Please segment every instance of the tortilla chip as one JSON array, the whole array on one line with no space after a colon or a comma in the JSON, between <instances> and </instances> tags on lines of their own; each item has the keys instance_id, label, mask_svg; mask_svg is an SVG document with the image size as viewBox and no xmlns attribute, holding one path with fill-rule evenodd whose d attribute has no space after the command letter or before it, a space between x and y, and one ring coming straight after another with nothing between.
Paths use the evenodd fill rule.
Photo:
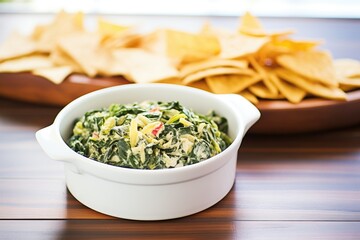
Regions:
<instances>
[{"instance_id":1,"label":"tortilla chip","mask_svg":"<svg viewBox=\"0 0 360 240\"><path fill-rule=\"evenodd\" d=\"M35 53L36 51L36 44L30 37L24 36L14 32L0 45L0 62L11 59Z\"/></svg>"},{"instance_id":2,"label":"tortilla chip","mask_svg":"<svg viewBox=\"0 0 360 240\"><path fill-rule=\"evenodd\" d=\"M56 84L59 84L63 82L72 72L72 67L68 66L58 66L60 67L42 68L33 70L32 73L35 75L41 76L47 79Z\"/></svg>"},{"instance_id":3,"label":"tortilla chip","mask_svg":"<svg viewBox=\"0 0 360 240\"><path fill-rule=\"evenodd\" d=\"M71 14L61 11L56 16L52 23L37 29L37 32L33 34L33 38L37 41L37 50L44 52L49 52L53 49L60 38L68 35L73 33L80 32L84 30L83 25L83 14L81 13Z\"/></svg>"},{"instance_id":4,"label":"tortilla chip","mask_svg":"<svg viewBox=\"0 0 360 240\"><path fill-rule=\"evenodd\" d=\"M248 88L252 94L253 93L256 96L265 99L284 99L284 97L282 94L278 93L274 93L269 90L264 84L263 82L259 82L253 85Z\"/></svg>"},{"instance_id":5,"label":"tortilla chip","mask_svg":"<svg viewBox=\"0 0 360 240\"><path fill-rule=\"evenodd\" d=\"M293 33L295 31L291 30L278 31L270 32L266 32L266 31L263 27L259 19L252 15L248 12L246 12L241 18L240 23L239 32L249 35L262 37L267 36L275 36L288 35Z\"/></svg>"},{"instance_id":6,"label":"tortilla chip","mask_svg":"<svg viewBox=\"0 0 360 240\"><path fill-rule=\"evenodd\" d=\"M334 66L336 74L337 79L342 89L348 91L360 86L360 61L358 61L354 59L337 59L335 60L334 61Z\"/></svg>"},{"instance_id":7,"label":"tortilla chip","mask_svg":"<svg viewBox=\"0 0 360 240\"><path fill-rule=\"evenodd\" d=\"M227 74L231 74L250 75L248 76L254 75L254 71L253 71L250 69L243 69L228 67L220 67L216 68L212 68L203 70L187 76L183 79L183 83L186 84L200 80L210 76L221 75Z\"/></svg>"},{"instance_id":8,"label":"tortilla chip","mask_svg":"<svg viewBox=\"0 0 360 240\"><path fill-rule=\"evenodd\" d=\"M360 77L353 77L351 78L343 78L339 79L339 83L344 87L344 86L355 87L360 87Z\"/></svg>"},{"instance_id":9,"label":"tortilla chip","mask_svg":"<svg viewBox=\"0 0 360 240\"><path fill-rule=\"evenodd\" d=\"M145 37L141 45L145 49L151 52L156 53L167 56L171 58L175 58L181 62L187 62L198 61L212 57L216 55L220 52L220 45L218 40L216 37L210 36L203 34L196 34L168 29L161 29L156 31Z\"/></svg>"},{"instance_id":10,"label":"tortilla chip","mask_svg":"<svg viewBox=\"0 0 360 240\"><path fill-rule=\"evenodd\" d=\"M217 28L212 25L211 24L210 22L206 21L200 30L200 34L217 38L221 45L220 38L225 38L226 36L230 36L238 33L235 33L231 30L223 28ZM221 48L223 47L222 45Z\"/></svg>"},{"instance_id":11,"label":"tortilla chip","mask_svg":"<svg viewBox=\"0 0 360 240\"><path fill-rule=\"evenodd\" d=\"M275 70L276 75L282 79L291 83L294 85L299 87L312 94L312 95L321 97L329 99L340 100L346 100L347 98L346 93L337 87L327 86L317 82L312 81L288 70L279 68Z\"/></svg>"},{"instance_id":12,"label":"tortilla chip","mask_svg":"<svg viewBox=\"0 0 360 240\"><path fill-rule=\"evenodd\" d=\"M360 77L360 61L353 59L335 59L333 63L334 65L335 71L337 76L341 78L345 78Z\"/></svg>"},{"instance_id":13,"label":"tortilla chip","mask_svg":"<svg viewBox=\"0 0 360 240\"><path fill-rule=\"evenodd\" d=\"M98 46L100 41L100 36L94 33L78 32L64 37L59 40L58 46L81 67L82 71L86 73L88 76L93 77L97 74L98 70L99 61L101 61L99 54L99 50Z\"/></svg>"},{"instance_id":14,"label":"tortilla chip","mask_svg":"<svg viewBox=\"0 0 360 240\"><path fill-rule=\"evenodd\" d=\"M162 83L172 84L179 85L183 85L181 79L176 77L172 77L174 78L168 78L162 79L158 81L155 82Z\"/></svg>"},{"instance_id":15,"label":"tortilla chip","mask_svg":"<svg viewBox=\"0 0 360 240\"><path fill-rule=\"evenodd\" d=\"M272 94L276 95L278 94L278 90L274 84L269 80L269 77L267 72L257 61L254 57L255 56L249 56L248 59L250 63L256 71L261 77L265 85L269 90Z\"/></svg>"},{"instance_id":16,"label":"tortilla chip","mask_svg":"<svg viewBox=\"0 0 360 240\"><path fill-rule=\"evenodd\" d=\"M125 31L115 35L110 35L104 36L102 37L100 45L104 48L112 49L127 48L137 48L139 45L142 37L141 35L136 33L132 33L131 31Z\"/></svg>"},{"instance_id":17,"label":"tortilla chip","mask_svg":"<svg viewBox=\"0 0 360 240\"><path fill-rule=\"evenodd\" d=\"M239 93L239 94L255 105L259 103L259 101L257 97L248 90L244 90Z\"/></svg>"},{"instance_id":18,"label":"tortilla chip","mask_svg":"<svg viewBox=\"0 0 360 240\"><path fill-rule=\"evenodd\" d=\"M273 38L271 42L269 42L266 44L257 52L257 56L259 60L259 62L266 66L274 66L276 65L274 61L273 60L278 56L284 54L290 54L297 51L306 51L311 50L315 47L321 43L318 41L297 41L290 39L281 39Z\"/></svg>"},{"instance_id":19,"label":"tortilla chip","mask_svg":"<svg viewBox=\"0 0 360 240\"><path fill-rule=\"evenodd\" d=\"M39 39L43 33L45 30L46 32L47 26L48 25L39 25L35 26L30 36L34 41Z\"/></svg>"},{"instance_id":20,"label":"tortilla chip","mask_svg":"<svg viewBox=\"0 0 360 240\"><path fill-rule=\"evenodd\" d=\"M111 68L113 72L117 71L121 74L127 76L131 80L137 83L144 83L155 82L168 79L175 78L178 76L178 72L176 68L172 64L169 59L163 56L154 54L141 49L121 49L113 52L114 58L114 64Z\"/></svg>"},{"instance_id":21,"label":"tortilla chip","mask_svg":"<svg viewBox=\"0 0 360 240\"><path fill-rule=\"evenodd\" d=\"M187 85L188 86L196 88L210 92L211 92L211 90L204 79L203 80L192 82Z\"/></svg>"},{"instance_id":22,"label":"tortilla chip","mask_svg":"<svg viewBox=\"0 0 360 240\"><path fill-rule=\"evenodd\" d=\"M360 88L357 86L352 86L345 84L341 84L340 82L339 88L344 91L346 92L354 90Z\"/></svg>"},{"instance_id":23,"label":"tortilla chip","mask_svg":"<svg viewBox=\"0 0 360 240\"><path fill-rule=\"evenodd\" d=\"M271 40L267 37L255 37L242 34L234 33L236 34L225 34L219 36L219 40L221 45L221 49L220 58L230 59L239 58L255 53L265 44Z\"/></svg>"},{"instance_id":24,"label":"tortilla chip","mask_svg":"<svg viewBox=\"0 0 360 240\"><path fill-rule=\"evenodd\" d=\"M284 49L283 52L287 51L288 52L301 51L305 51L314 50L312 49L322 43L321 41L300 40L286 39L276 39L271 42L275 47L276 47Z\"/></svg>"},{"instance_id":25,"label":"tortilla chip","mask_svg":"<svg viewBox=\"0 0 360 240\"><path fill-rule=\"evenodd\" d=\"M333 67L333 61L331 56L328 52L322 51L301 51L291 54L281 55L276 58L276 61L282 66L302 76L311 80L319 82L330 86L337 87L338 83L335 76L335 71Z\"/></svg>"},{"instance_id":26,"label":"tortilla chip","mask_svg":"<svg viewBox=\"0 0 360 240\"><path fill-rule=\"evenodd\" d=\"M294 103L299 103L306 95L307 94L306 91L296 86L282 80L277 77L278 76L270 72L269 77L269 78L279 90L279 91L283 96L291 102Z\"/></svg>"},{"instance_id":27,"label":"tortilla chip","mask_svg":"<svg viewBox=\"0 0 360 240\"><path fill-rule=\"evenodd\" d=\"M40 55L30 55L32 56L27 56L10 60L5 61L1 63L0 64L0 72L23 72L30 71L35 69L42 68L53 67L53 64L48 56Z\"/></svg>"},{"instance_id":28,"label":"tortilla chip","mask_svg":"<svg viewBox=\"0 0 360 240\"><path fill-rule=\"evenodd\" d=\"M208 85L212 92L220 94L233 93L237 93L242 91L248 87L260 81L261 79L262 78L258 75L249 76L245 75L234 75L228 74L230 75L222 75L206 77L206 82Z\"/></svg>"},{"instance_id":29,"label":"tortilla chip","mask_svg":"<svg viewBox=\"0 0 360 240\"><path fill-rule=\"evenodd\" d=\"M101 18L99 18L98 21L98 31L102 37L101 42L101 46L103 47L115 49L116 48L131 47L135 47L139 44L141 39L141 35L133 32L133 31L130 26L125 26L116 24L108 21Z\"/></svg>"},{"instance_id":30,"label":"tortilla chip","mask_svg":"<svg viewBox=\"0 0 360 240\"><path fill-rule=\"evenodd\" d=\"M196 72L210 68L221 67L231 67L243 69L248 67L248 62L245 60L233 60L227 59L211 58L206 60L197 62L190 63L183 66L180 71L180 76L183 77Z\"/></svg>"},{"instance_id":31,"label":"tortilla chip","mask_svg":"<svg viewBox=\"0 0 360 240\"><path fill-rule=\"evenodd\" d=\"M51 51L50 56L51 61L53 62L55 66L71 66L72 70L72 72L80 73L84 73L84 72L78 63L74 61L71 57L60 48L58 46Z\"/></svg>"},{"instance_id":32,"label":"tortilla chip","mask_svg":"<svg viewBox=\"0 0 360 240\"><path fill-rule=\"evenodd\" d=\"M113 23L102 18L98 18L97 25L98 23L98 32L103 35L115 35L123 32L129 29L129 26L125 26Z\"/></svg>"},{"instance_id":33,"label":"tortilla chip","mask_svg":"<svg viewBox=\"0 0 360 240\"><path fill-rule=\"evenodd\" d=\"M257 18L248 12L247 12L241 17L239 31L245 33L245 35L248 30L261 33L265 32L264 31L264 29L261 23L258 18Z\"/></svg>"}]
</instances>

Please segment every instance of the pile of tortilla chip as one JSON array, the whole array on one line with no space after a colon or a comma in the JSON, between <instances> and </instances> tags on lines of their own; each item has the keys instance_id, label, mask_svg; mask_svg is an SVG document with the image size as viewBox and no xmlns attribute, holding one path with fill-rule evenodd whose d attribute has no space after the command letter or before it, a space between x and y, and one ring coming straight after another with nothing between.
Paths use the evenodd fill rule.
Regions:
<instances>
[{"instance_id":1,"label":"pile of tortilla chip","mask_svg":"<svg viewBox=\"0 0 360 240\"><path fill-rule=\"evenodd\" d=\"M0 47L0 72L20 72L29 71L36 75L42 76L58 85L67 78L71 73L78 73L86 75L90 77L101 76L114 76L121 75L125 77L130 81L139 82L154 82L163 79L176 77L178 73L176 66L172 63L168 57L153 53L139 47L140 41L143 36L136 32L128 26L123 26L112 23L103 19L98 19L98 28L94 31L89 31L84 28L84 21L82 13L71 14L61 11L50 24L46 25L37 26L30 36L23 36L17 33L12 34Z\"/></svg>"},{"instance_id":2,"label":"pile of tortilla chip","mask_svg":"<svg viewBox=\"0 0 360 240\"><path fill-rule=\"evenodd\" d=\"M339 100L347 100L346 91L360 87L360 62L353 59L340 59L334 60L329 52L316 49L320 42L294 40L289 37L294 31L268 31L264 29L259 20L249 13L244 14L241 19L239 29L232 31L215 28L206 23L198 33L187 32L170 29L157 29L149 33L140 33L133 27L121 25L99 18L96 30L90 31L84 28L84 17L82 13L69 14L63 11L57 14L53 21L46 25L38 25L29 36L14 33L0 45L0 72L28 72L45 78L59 85L70 75L74 73L84 74L90 77L101 76L122 76L130 82L140 83L163 82L192 86L216 93L239 93L255 104L260 99L285 99L292 103L298 103L303 99L310 96Z\"/></svg>"},{"instance_id":3,"label":"pile of tortilla chip","mask_svg":"<svg viewBox=\"0 0 360 240\"><path fill-rule=\"evenodd\" d=\"M240 20L240 25L237 31L225 31L221 29L215 29L208 24L203 27L202 32L209 36L215 36L219 41L221 50L217 56L201 61L184 64L180 69L180 76L184 84L202 88L217 93L239 93L255 104L261 99L285 99L292 103L300 103L305 97L312 96L337 100L347 100L345 91L360 88L360 62L353 59L333 59L330 52L316 49L320 42L316 41L305 41L293 40L288 36L294 32L290 30L280 31L266 31L258 19L247 12Z\"/></svg>"}]
</instances>

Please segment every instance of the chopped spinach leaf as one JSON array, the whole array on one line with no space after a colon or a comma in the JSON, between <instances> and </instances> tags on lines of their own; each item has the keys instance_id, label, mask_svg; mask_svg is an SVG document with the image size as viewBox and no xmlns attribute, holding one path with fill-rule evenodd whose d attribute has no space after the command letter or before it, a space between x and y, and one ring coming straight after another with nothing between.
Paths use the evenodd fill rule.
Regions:
<instances>
[{"instance_id":1,"label":"chopped spinach leaf","mask_svg":"<svg viewBox=\"0 0 360 240\"><path fill-rule=\"evenodd\" d=\"M141 103L125 104L113 104L106 108L89 111L75 122L72 135L68 140L68 146L76 152L93 160L120 167L142 169L154 169L171 168L194 164L207 159L226 149L232 142L231 138L227 135L228 125L226 118L218 115L213 111L206 115L197 114L176 101L170 102L156 102L146 101Z\"/></svg>"}]
</instances>

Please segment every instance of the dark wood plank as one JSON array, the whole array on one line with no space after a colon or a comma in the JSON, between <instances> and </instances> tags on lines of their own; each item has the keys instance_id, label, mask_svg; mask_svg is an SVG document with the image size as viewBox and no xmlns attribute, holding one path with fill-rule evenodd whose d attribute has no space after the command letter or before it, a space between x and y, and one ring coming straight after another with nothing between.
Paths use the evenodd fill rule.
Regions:
<instances>
[{"instance_id":1,"label":"dark wood plank","mask_svg":"<svg viewBox=\"0 0 360 240\"><path fill-rule=\"evenodd\" d=\"M247 221L228 222L222 221L193 221L187 218L177 220L157 222L144 222L112 220L94 220L90 221L86 220L46 220L42 221L20 220L0 220L0 239L7 239L41 240L58 239L134 239L138 240L145 239L217 239L225 240L242 239L260 240L261 239L273 239L280 240L284 239L301 240L305 239L310 240L320 239L335 240L356 240L360 238L360 222L295 222L261 221L257 222Z\"/></svg>"},{"instance_id":2,"label":"dark wood plank","mask_svg":"<svg viewBox=\"0 0 360 240\"><path fill-rule=\"evenodd\" d=\"M52 178L63 179L63 164L52 160L43 152L35 138L35 132L40 129L51 124L57 114L60 110L60 108L37 105L9 100L0 98L0 150L1 154L0 159L0 178Z\"/></svg>"},{"instance_id":3,"label":"dark wood plank","mask_svg":"<svg viewBox=\"0 0 360 240\"><path fill-rule=\"evenodd\" d=\"M0 202L0 219L108 219L111 218L87 208L77 201L67 190L64 180L40 180L22 179L10 180L2 179L0 182L1 195Z\"/></svg>"},{"instance_id":4,"label":"dark wood plank","mask_svg":"<svg viewBox=\"0 0 360 240\"><path fill-rule=\"evenodd\" d=\"M268 152L261 155L257 153L252 154L246 153L243 160L239 160L235 185L231 192L220 202L211 208L193 216L193 218L238 220L322 220L328 221L335 220L347 220L360 221L360 171L360 162L356 159L328 160L324 159L318 160L319 154L313 156L315 160L311 159L293 160L291 154L287 156L287 160L282 159L278 160L274 159L270 161L263 160L259 162L259 156L268 156ZM2 195L0 202L0 218L9 219L38 218L44 219L83 218L108 218L89 209L88 209L74 199L66 189L64 179L33 179L29 178L21 179L17 176L13 179L1 179L0 184Z\"/></svg>"},{"instance_id":5,"label":"dark wood plank","mask_svg":"<svg viewBox=\"0 0 360 240\"><path fill-rule=\"evenodd\" d=\"M61 109L54 107L50 107L39 105L27 103L4 99L3 97L0 97L0 115L1 113L0 122L0 130L2 134L7 132L16 131L22 132L25 131L32 131L34 132L39 129L51 124L57 114ZM3 140L6 138L2 137L0 138Z\"/></svg>"}]
</instances>

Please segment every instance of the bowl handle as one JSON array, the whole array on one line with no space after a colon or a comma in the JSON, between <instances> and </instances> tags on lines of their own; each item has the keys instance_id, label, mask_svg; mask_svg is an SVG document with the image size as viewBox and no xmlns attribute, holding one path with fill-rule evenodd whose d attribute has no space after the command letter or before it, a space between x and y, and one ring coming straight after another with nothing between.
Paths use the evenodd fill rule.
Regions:
<instances>
[{"instance_id":1,"label":"bowl handle","mask_svg":"<svg viewBox=\"0 0 360 240\"><path fill-rule=\"evenodd\" d=\"M251 126L257 122L261 115L259 110L251 103L246 99L240 95L236 94L219 94L218 96L225 101L230 104L241 117L244 121L245 126L244 127L244 134L248 131Z\"/></svg>"},{"instance_id":2,"label":"bowl handle","mask_svg":"<svg viewBox=\"0 0 360 240\"><path fill-rule=\"evenodd\" d=\"M49 126L44 128L37 131L36 134L36 138L38 142L42 148L45 153L52 159L66 162L70 162L71 161L71 157L70 152L69 154L66 148L66 150L60 146L59 147L59 142L60 142L54 132L54 128L52 124Z\"/></svg>"}]
</instances>

